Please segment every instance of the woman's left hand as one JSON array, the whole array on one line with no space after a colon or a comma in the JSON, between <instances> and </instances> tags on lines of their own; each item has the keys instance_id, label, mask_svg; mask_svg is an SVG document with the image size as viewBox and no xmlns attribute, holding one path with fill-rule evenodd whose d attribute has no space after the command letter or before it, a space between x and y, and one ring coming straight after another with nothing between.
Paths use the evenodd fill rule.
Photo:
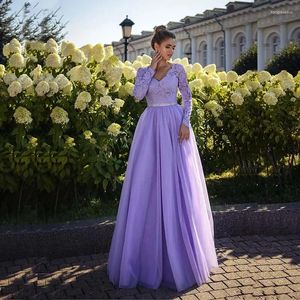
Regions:
<instances>
[{"instance_id":1,"label":"woman's left hand","mask_svg":"<svg viewBox=\"0 0 300 300\"><path fill-rule=\"evenodd\" d=\"M190 132L189 131L189 127L187 127L183 122L180 127L178 138L179 138L179 142L182 143L183 139L189 139Z\"/></svg>"}]
</instances>

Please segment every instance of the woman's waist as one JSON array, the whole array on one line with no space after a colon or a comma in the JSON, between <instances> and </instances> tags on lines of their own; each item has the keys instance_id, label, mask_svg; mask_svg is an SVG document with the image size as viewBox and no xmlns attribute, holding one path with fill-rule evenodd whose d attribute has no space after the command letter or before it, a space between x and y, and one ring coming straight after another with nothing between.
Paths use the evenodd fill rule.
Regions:
<instances>
[{"instance_id":1,"label":"woman's waist","mask_svg":"<svg viewBox=\"0 0 300 300\"><path fill-rule=\"evenodd\" d=\"M175 105L180 105L176 102L178 101L159 101L153 102L147 101L147 106L150 107L166 106Z\"/></svg>"}]
</instances>

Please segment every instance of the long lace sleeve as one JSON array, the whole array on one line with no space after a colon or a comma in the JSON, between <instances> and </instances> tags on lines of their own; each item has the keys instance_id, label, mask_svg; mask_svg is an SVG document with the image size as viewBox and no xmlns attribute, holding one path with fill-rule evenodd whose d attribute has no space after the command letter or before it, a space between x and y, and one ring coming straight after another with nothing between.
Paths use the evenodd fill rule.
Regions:
<instances>
[{"instance_id":1,"label":"long lace sleeve","mask_svg":"<svg viewBox=\"0 0 300 300\"><path fill-rule=\"evenodd\" d=\"M192 96L190 88L188 82L186 72L183 66L179 64L178 84L179 89L181 93L183 102L184 110L182 122L183 123L190 128L191 126L190 121L190 117L192 110Z\"/></svg>"},{"instance_id":2,"label":"long lace sleeve","mask_svg":"<svg viewBox=\"0 0 300 300\"><path fill-rule=\"evenodd\" d=\"M134 85L133 95L135 98L135 102L137 102L143 99L145 96L148 90L150 82L152 78L155 73L155 70L149 66L147 67L142 67L138 69L135 81L135 87Z\"/></svg>"}]
</instances>

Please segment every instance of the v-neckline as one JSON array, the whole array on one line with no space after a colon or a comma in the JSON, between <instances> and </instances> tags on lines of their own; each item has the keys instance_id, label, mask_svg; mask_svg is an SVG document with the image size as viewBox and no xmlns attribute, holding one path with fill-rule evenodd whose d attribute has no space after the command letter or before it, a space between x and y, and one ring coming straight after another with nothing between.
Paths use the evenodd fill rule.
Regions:
<instances>
[{"instance_id":1,"label":"v-neckline","mask_svg":"<svg viewBox=\"0 0 300 300\"><path fill-rule=\"evenodd\" d=\"M159 82L161 81L167 76L169 72L173 67L174 63L172 63L171 66L163 77L160 79L155 78L155 76L153 76L154 79Z\"/></svg>"}]
</instances>

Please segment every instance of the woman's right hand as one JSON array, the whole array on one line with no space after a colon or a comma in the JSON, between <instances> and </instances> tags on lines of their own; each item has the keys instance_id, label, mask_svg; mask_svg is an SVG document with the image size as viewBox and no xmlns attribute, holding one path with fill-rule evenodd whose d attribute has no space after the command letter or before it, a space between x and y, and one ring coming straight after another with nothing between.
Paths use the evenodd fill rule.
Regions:
<instances>
[{"instance_id":1,"label":"woman's right hand","mask_svg":"<svg viewBox=\"0 0 300 300\"><path fill-rule=\"evenodd\" d=\"M161 54L157 51L155 51L155 55L152 58L152 60L150 66L152 68L155 70L156 70L158 63L162 58Z\"/></svg>"}]
</instances>

